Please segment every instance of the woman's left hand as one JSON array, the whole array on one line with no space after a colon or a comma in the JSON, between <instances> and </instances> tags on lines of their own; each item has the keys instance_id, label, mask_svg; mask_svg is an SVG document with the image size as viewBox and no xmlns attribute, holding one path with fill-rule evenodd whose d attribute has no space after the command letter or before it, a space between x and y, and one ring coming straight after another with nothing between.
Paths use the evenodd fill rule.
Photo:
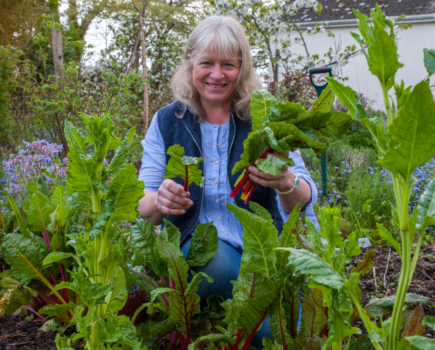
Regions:
<instances>
[{"instance_id":1,"label":"woman's left hand","mask_svg":"<svg viewBox=\"0 0 435 350\"><path fill-rule=\"evenodd\" d=\"M264 172L258 169L257 167L251 166L248 169L250 173L250 179L256 183L265 187L269 187L278 191L283 192L289 191L293 186L296 177L292 170L286 165L283 171L277 175L271 175Z\"/></svg>"}]
</instances>

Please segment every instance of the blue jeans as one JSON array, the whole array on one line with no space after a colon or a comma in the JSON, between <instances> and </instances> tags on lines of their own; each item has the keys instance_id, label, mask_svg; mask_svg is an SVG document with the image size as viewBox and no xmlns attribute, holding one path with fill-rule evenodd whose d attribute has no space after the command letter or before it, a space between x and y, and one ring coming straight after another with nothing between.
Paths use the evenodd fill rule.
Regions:
<instances>
[{"instance_id":1,"label":"blue jeans","mask_svg":"<svg viewBox=\"0 0 435 350\"><path fill-rule=\"evenodd\" d=\"M213 279L215 283L209 283L204 280L200 283L198 293L202 300L206 300L208 296L216 294L221 295L224 299L224 300L232 298L232 292L233 286L230 281L237 281L241 263L241 252L222 240L219 240L219 245L216 253L205 266L191 268L195 273L203 272ZM261 329L257 332L252 341L251 344L257 348L262 349L262 339L265 337L269 337L273 342L273 335L269 325L270 321L269 316L263 323ZM187 257L191 241L191 236L182 245L181 250L185 257ZM189 276L190 280L193 276Z\"/></svg>"}]
</instances>

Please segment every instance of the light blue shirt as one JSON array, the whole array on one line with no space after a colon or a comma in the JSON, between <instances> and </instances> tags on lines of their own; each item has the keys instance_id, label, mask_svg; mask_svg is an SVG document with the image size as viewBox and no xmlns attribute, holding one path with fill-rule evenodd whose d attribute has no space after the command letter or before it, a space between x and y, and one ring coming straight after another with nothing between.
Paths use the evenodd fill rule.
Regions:
<instances>
[{"instance_id":1,"label":"light blue shirt","mask_svg":"<svg viewBox=\"0 0 435 350\"><path fill-rule=\"evenodd\" d=\"M207 223L213 221L218 231L219 238L236 248L241 250L243 246L242 234L244 228L232 212L226 208L226 203L235 204L234 200L230 198L231 188L229 184L226 172L227 168L229 124L215 125L204 121L200 124L204 167L204 201L200 213L198 223ZM142 164L138 179L144 181L147 190L157 192L165 177L166 159L164 142L159 128L157 118L155 114L145 138L142 142L143 154ZM306 169L299 150L289 153L295 164L291 169L298 177L305 180L311 188L311 201L300 215L306 215L318 228L318 222L312 206L316 203L318 191L309 173ZM288 219L289 214L282 209L277 195L277 203L284 222Z\"/></svg>"}]
</instances>

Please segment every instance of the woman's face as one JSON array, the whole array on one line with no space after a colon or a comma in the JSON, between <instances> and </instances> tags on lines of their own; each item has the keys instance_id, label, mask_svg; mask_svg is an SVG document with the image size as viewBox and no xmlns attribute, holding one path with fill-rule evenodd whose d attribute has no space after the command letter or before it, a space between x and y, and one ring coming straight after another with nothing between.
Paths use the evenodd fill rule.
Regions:
<instances>
[{"instance_id":1,"label":"woman's face","mask_svg":"<svg viewBox=\"0 0 435 350\"><path fill-rule=\"evenodd\" d=\"M205 51L204 53L195 55L193 59L192 77L194 85L201 97L201 103L204 107L209 106L211 107L230 103L231 97L235 90L240 70L241 62L238 58L228 59L218 52L211 52Z\"/></svg>"}]
</instances>

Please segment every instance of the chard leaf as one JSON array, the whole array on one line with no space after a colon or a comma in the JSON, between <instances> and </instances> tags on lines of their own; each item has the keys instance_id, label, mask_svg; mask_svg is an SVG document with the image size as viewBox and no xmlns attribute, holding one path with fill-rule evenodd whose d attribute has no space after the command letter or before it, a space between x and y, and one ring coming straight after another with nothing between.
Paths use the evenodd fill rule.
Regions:
<instances>
[{"instance_id":1,"label":"chard leaf","mask_svg":"<svg viewBox=\"0 0 435 350\"><path fill-rule=\"evenodd\" d=\"M6 263L11 266L11 270L13 274L23 285L27 285L34 278L45 279L42 273L42 262L46 253L44 245L34 241L19 234L13 233L4 236L2 244L2 250L3 250Z\"/></svg>"},{"instance_id":2,"label":"chard leaf","mask_svg":"<svg viewBox=\"0 0 435 350\"><path fill-rule=\"evenodd\" d=\"M429 327L433 330L435 330L435 316L425 316L422 323L423 325L427 325Z\"/></svg>"},{"instance_id":3,"label":"chard leaf","mask_svg":"<svg viewBox=\"0 0 435 350\"><path fill-rule=\"evenodd\" d=\"M143 194L144 185L142 181L137 180L136 175L136 170L133 164L130 163L117 173L110 183L109 186L109 192L107 196L105 207L103 208L103 212L106 210L112 212L111 222L135 220L138 216L137 209L139 199L145 195Z\"/></svg>"},{"instance_id":4,"label":"chard leaf","mask_svg":"<svg viewBox=\"0 0 435 350\"><path fill-rule=\"evenodd\" d=\"M373 28L368 24L368 20L369 20L368 16L365 15L358 11L354 9L352 9L355 16L358 19L359 23L359 30L365 41L369 46L373 44L375 40L375 36Z\"/></svg>"},{"instance_id":5,"label":"chard leaf","mask_svg":"<svg viewBox=\"0 0 435 350\"><path fill-rule=\"evenodd\" d=\"M317 112L324 112L322 113L328 112L331 110L333 103L335 99L335 95L333 91L331 89L329 85L327 85L320 95L317 100L315 100L312 106L308 112L308 114L311 114Z\"/></svg>"},{"instance_id":6,"label":"chard leaf","mask_svg":"<svg viewBox=\"0 0 435 350\"><path fill-rule=\"evenodd\" d=\"M188 350L194 350L203 342L217 344L234 344L236 340L237 339L233 338L226 334L207 334L209 335L202 336L197 338L194 343L189 344L188 346Z\"/></svg>"},{"instance_id":7,"label":"chard leaf","mask_svg":"<svg viewBox=\"0 0 435 350\"><path fill-rule=\"evenodd\" d=\"M38 313L43 315L47 315L47 317L58 317L64 320L68 320L68 314L70 310L74 310L75 306L75 304L71 301L67 304L50 304L45 306L38 310Z\"/></svg>"},{"instance_id":8,"label":"chard leaf","mask_svg":"<svg viewBox=\"0 0 435 350\"><path fill-rule=\"evenodd\" d=\"M429 76L432 76L435 72L435 50L433 49L424 49L424 64L428 72Z\"/></svg>"},{"instance_id":9,"label":"chard leaf","mask_svg":"<svg viewBox=\"0 0 435 350\"><path fill-rule=\"evenodd\" d=\"M362 335L356 339L352 337L350 338L348 342L348 347L347 345L346 350L373 350L375 349L372 344L369 337L366 335Z\"/></svg>"},{"instance_id":10,"label":"chard leaf","mask_svg":"<svg viewBox=\"0 0 435 350\"><path fill-rule=\"evenodd\" d=\"M195 273L192 270L192 272L194 276L188 287L186 291L187 294L192 294L197 293L199 284L201 283L203 276L209 283L213 283L213 279L208 276L203 272Z\"/></svg>"},{"instance_id":11,"label":"chard leaf","mask_svg":"<svg viewBox=\"0 0 435 350\"><path fill-rule=\"evenodd\" d=\"M257 215L271 224L274 224L273 221L272 217L268 210L263 207L259 204L254 202L249 202L249 206L252 211Z\"/></svg>"},{"instance_id":12,"label":"chard leaf","mask_svg":"<svg viewBox=\"0 0 435 350\"><path fill-rule=\"evenodd\" d=\"M339 100L348 110L348 114L355 120L365 125L371 133L377 144L378 149L383 153L386 151L386 143L383 123L374 118L369 118L356 92L349 87L342 84L333 78L327 76L326 79Z\"/></svg>"},{"instance_id":13,"label":"chard leaf","mask_svg":"<svg viewBox=\"0 0 435 350\"><path fill-rule=\"evenodd\" d=\"M134 255L133 262L135 266L142 266L149 265L158 276L164 276L167 268L165 263L159 255L157 243L157 237L154 225L144 220L138 220L135 225L131 227L131 238L134 249Z\"/></svg>"},{"instance_id":14,"label":"chard leaf","mask_svg":"<svg viewBox=\"0 0 435 350\"><path fill-rule=\"evenodd\" d=\"M420 304L419 306L410 313L410 316L403 325L404 328L401 336L406 337L419 335L423 335L425 331L425 327L422 323L423 319L425 315L423 308Z\"/></svg>"},{"instance_id":15,"label":"chard leaf","mask_svg":"<svg viewBox=\"0 0 435 350\"><path fill-rule=\"evenodd\" d=\"M398 69L402 67L402 64L398 61L397 52L397 47L394 38L387 33L383 25L379 23L376 19L373 20L374 26L375 41L369 45L368 51L369 55L368 63L370 72L378 78L382 86L386 88L389 87L390 79L394 79L395 74Z\"/></svg>"},{"instance_id":16,"label":"chard leaf","mask_svg":"<svg viewBox=\"0 0 435 350\"><path fill-rule=\"evenodd\" d=\"M260 325L267 315L268 309L271 303L275 300L279 293L279 286L274 282L263 274L259 273L254 273L241 269L237 281L234 285L233 294L233 298L230 302L227 315L224 321L236 328L246 328L251 331Z\"/></svg>"},{"instance_id":17,"label":"chard leaf","mask_svg":"<svg viewBox=\"0 0 435 350\"><path fill-rule=\"evenodd\" d=\"M128 153L130 149L130 146L134 138L135 132L137 127L135 126L128 130L126 137L122 141L120 147L116 150L115 155L107 169L108 176L114 176L123 168L128 164Z\"/></svg>"},{"instance_id":18,"label":"chard leaf","mask_svg":"<svg viewBox=\"0 0 435 350\"><path fill-rule=\"evenodd\" d=\"M269 113L267 113L267 117L265 123L264 121L263 126L266 126L273 122L281 122L292 123L293 120L301 116L306 116L307 112L301 105L297 103L293 103L288 101L289 102L283 103L279 102L273 103L270 106Z\"/></svg>"},{"instance_id":19,"label":"chard leaf","mask_svg":"<svg viewBox=\"0 0 435 350\"><path fill-rule=\"evenodd\" d=\"M164 239L164 236L160 235L159 234L157 244L158 242L158 250L161 257L167 263L169 272L169 277L172 278L176 285L176 289L181 295L185 294L187 287L187 279L189 268L189 266L185 260L183 255L180 250L179 244L179 239L175 242L169 241ZM169 222L165 220L165 229Z\"/></svg>"},{"instance_id":20,"label":"chard leaf","mask_svg":"<svg viewBox=\"0 0 435 350\"><path fill-rule=\"evenodd\" d=\"M298 204L293 210L284 226L278 242L278 246L282 248L294 247L296 243L297 237L297 225L299 218L301 203ZM278 272L279 273L283 272L286 265L288 261L289 252L284 250L276 250L277 258L277 262L276 264Z\"/></svg>"},{"instance_id":21,"label":"chard leaf","mask_svg":"<svg viewBox=\"0 0 435 350\"><path fill-rule=\"evenodd\" d=\"M168 148L167 154L171 156L166 167L166 172L165 179L179 177L184 180L185 184L185 191L187 191L191 184L194 183L200 187L203 187L204 183L204 179L202 176L202 172L198 168L199 164L202 162L203 158L188 157L184 155L184 148L178 145L174 145Z\"/></svg>"},{"instance_id":22,"label":"chard leaf","mask_svg":"<svg viewBox=\"0 0 435 350\"><path fill-rule=\"evenodd\" d=\"M378 231L379 235L385 240L389 242L395 249L399 256L399 257L403 256L401 254L401 247L399 243L385 227L379 223L377 223Z\"/></svg>"},{"instance_id":23,"label":"chard leaf","mask_svg":"<svg viewBox=\"0 0 435 350\"><path fill-rule=\"evenodd\" d=\"M74 150L77 155L85 156L86 154L86 144L85 137L76 129L72 123L67 120L65 122L65 130L64 128L65 135L69 148Z\"/></svg>"},{"instance_id":24,"label":"chard leaf","mask_svg":"<svg viewBox=\"0 0 435 350\"><path fill-rule=\"evenodd\" d=\"M410 337L406 337L405 339L412 345L416 348L418 349L425 350L433 350L435 347L435 341L434 339L430 339L422 336L412 336Z\"/></svg>"},{"instance_id":25,"label":"chard leaf","mask_svg":"<svg viewBox=\"0 0 435 350\"><path fill-rule=\"evenodd\" d=\"M250 114L252 122L252 131L255 132L255 131L263 128L262 125L266 120L270 112L270 106L276 103L276 98L269 93L262 91L254 90L251 97L250 106Z\"/></svg>"},{"instance_id":26,"label":"chard leaf","mask_svg":"<svg viewBox=\"0 0 435 350\"><path fill-rule=\"evenodd\" d=\"M357 264L357 266L352 268L350 272L351 273L357 273L364 274L369 273L372 267L373 267L373 263L372 258L376 255L376 251L372 249L368 249L364 255L364 259Z\"/></svg>"},{"instance_id":27,"label":"chard leaf","mask_svg":"<svg viewBox=\"0 0 435 350\"><path fill-rule=\"evenodd\" d=\"M94 172L96 171L96 163L92 158L88 158L84 155L80 155L76 152L75 148L71 148L70 144L70 151L68 155L69 162L66 170L67 174L66 187L67 193L72 194L77 192L85 196L90 198L92 193L93 189Z\"/></svg>"},{"instance_id":28,"label":"chard leaf","mask_svg":"<svg viewBox=\"0 0 435 350\"><path fill-rule=\"evenodd\" d=\"M30 200L30 204L26 212L27 216L27 220L31 230L35 232L48 232L48 228L51 222L50 214L52 213L54 209L49 199L43 194L39 190L32 195Z\"/></svg>"},{"instance_id":29,"label":"chard leaf","mask_svg":"<svg viewBox=\"0 0 435 350\"><path fill-rule=\"evenodd\" d=\"M276 269L275 265L276 261L276 255L274 249L276 247L278 240L278 233L274 225L265 220L260 217L234 205L227 203L227 208L234 213L237 218L243 226L243 242L244 240L243 252L241 262L241 270L263 274L269 278L273 277L276 273Z\"/></svg>"},{"instance_id":30,"label":"chard leaf","mask_svg":"<svg viewBox=\"0 0 435 350\"><path fill-rule=\"evenodd\" d=\"M64 259L71 257L75 257L75 255L70 253L60 252L52 252L43 259L43 261L42 265L45 266Z\"/></svg>"},{"instance_id":31,"label":"chard leaf","mask_svg":"<svg viewBox=\"0 0 435 350\"><path fill-rule=\"evenodd\" d=\"M328 319L326 310L323 304L323 292L319 289L313 289L313 293L307 296L305 300L302 305L302 319L300 332L298 335L299 338L305 339L309 339L315 336L318 336L319 334L324 328L328 323Z\"/></svg>"},{"instance_id":32,"label":"chard leaf","mask_svg":"<svg viewBox=\"0 0 435 350\"><path fill-rule=\"evenodd\" d=\"M370 300L365 308L369 313L375 316L379 317L383 315L384 313L389 311L394 305L396 299L395 295L387 297L381 298L374 298L370 299ZM407 293L405 297L405 304L409 305L418 304L425 304L429 302L430 298L426 297L416 294L411 293Z\"/></svg>"},{"instance_id":33,"label":"chard leaf","mask_svg":"<svg viewBox=\"0 0 435 350\"><path fill-rule=\"evenodd\" d=\"M0 315L13 315L16 310L24 304L28 304L33 295L30 292L31 288L24 287L18 284L16 287L11 287L13 286L8 287L4 294L0 295ZM36 293L34 296L37 296L37 291Z\"/></svg>"},{"instance_id":34,"label":"chard leaf","mask_svg":"<svg viewBox=\"0 0 435 350\"><path fill-rule=\"evenodd\" d=\"M113 288L105 299L107 305L106 312L114 313L115 314L122 309L127 301L128 297L128 291L126 287L126 279L123 271L120 267L116 266L113 273L109 278L113 287Z\"/></svg>"},{"instance_id":35,"label":"chard leaf","mask_svg":"<svg viewBox=\"0 0 435 350\"><path fill-rule=\"evenodd\" d=\"M290 166L294 166L294 163L292 159L279 154L268 154L265 159L259 159L257 165L258 169L268 174L273 175L277 175L281 173L284 169L286 165Z\"/></svg>"},{"instance_id":36,"label":"chard leaf","mask_svg":"<svg viewBox=\"0 0 435 350\"><path fill-rule=\"evenodd\" d=\"M303 249L285 248L276 248L290 251L289 264L298 272L304 275L309 275L312 280L317 283L337 290L342 286L345 281L345 279L339 274L327 263L320 258L317 254L309 252Z\"/></svg>"},{"instance_id":37,"label":"chard leaf","mask_svg":"<svg viewBox=\"0 0 435 350\"><path fill-rule=\"evenodd\" d=\"M435 155L435 141L432 136L435 132L435 124L433 121L435 114L435 105L432 93L428 85L424 81L416 85L400 111L388 129L389 147L387 152L379 161L383 167L396 174L401 175L404 180L409 179L416 168L422 165ZM425 139L425 143L420 141Z\"/></svg>"},{"instance_id":38,"label":"chard leaf","mask_svg":"<svg viewBox=\"0 0 435 350\"><path fill-rule=\"evenodd\" d=\"M188 334L187 330L190 329L190 322L193 315L200 312L200 306L199 308L200 299L199 295L195 294L190 294L182 295L174 293L168 295L169 305L169 316L172 321L180 324Z\"/></svg>"},{"instance_id":39,"label":"chard leaf","mask_svg":"<svg viewBox=\"0 0 435 350\"><path fill-rule=\"evenodd\" d=\"M346 113L334 111L322 112L317 111L307 116L299 118L293 123L309 137L319 142L333 142L339 140L349 128L352 122L352 118Z\"/></svg>"},{"instance_id":40,"label":"chard leaf","mask_svg":"<svg viewBox=\"0 0 435 350\"><path fill-rule=\"evenodd\" d=\"M329 308L328 313L328 324L329 330L327 342L323 345L322 350L327 350L331 344L335 343L341 345L344 340L349 336L356 334L361 334L360 329L353 327L344 319L343 315L337 307L337 303L333 303L331 308Z\"/></svg>"},{"instance_id":41,"label":"chard leaf","mask_svg":"<svg viewBox=\"0 0 435 350\"><path fill-rule=\"evenodd\" d=\"M190 267L200 266L204 266L214 255L217 251L219 242L218 239L218 235L216 227L215 227L212 222L210 223L199 224L196 228L193 236L191 240L191 244L189 250L186 260Z\"/></svg>"},{"instance_id":42,"label":"chard leaf","mask_svg":"<svg viewBox=\"0 0 435 350\"><path fill-rule=\"evenodd\" d=\"M282 345L286 345L291 343L292 339L288 329L285 309L283 308L282 301L283 297L282 293L275 299L270 308L269 314L271 319L270 322L270 327L273 333L274 339L277 344Z\"/></svg>"},{"instance_id":43,"label":"chard leaf","mask_svg":"<svg viewBox=\"0 0 435 350\"><path fill-rule=\"evenodd\" d=\"M432 179L431 181L425 189L418 200L417 209L418 210L416 228L419 234L423 234L428 226L435 224L435 179Z\"/></svg>"}]
</instances>

